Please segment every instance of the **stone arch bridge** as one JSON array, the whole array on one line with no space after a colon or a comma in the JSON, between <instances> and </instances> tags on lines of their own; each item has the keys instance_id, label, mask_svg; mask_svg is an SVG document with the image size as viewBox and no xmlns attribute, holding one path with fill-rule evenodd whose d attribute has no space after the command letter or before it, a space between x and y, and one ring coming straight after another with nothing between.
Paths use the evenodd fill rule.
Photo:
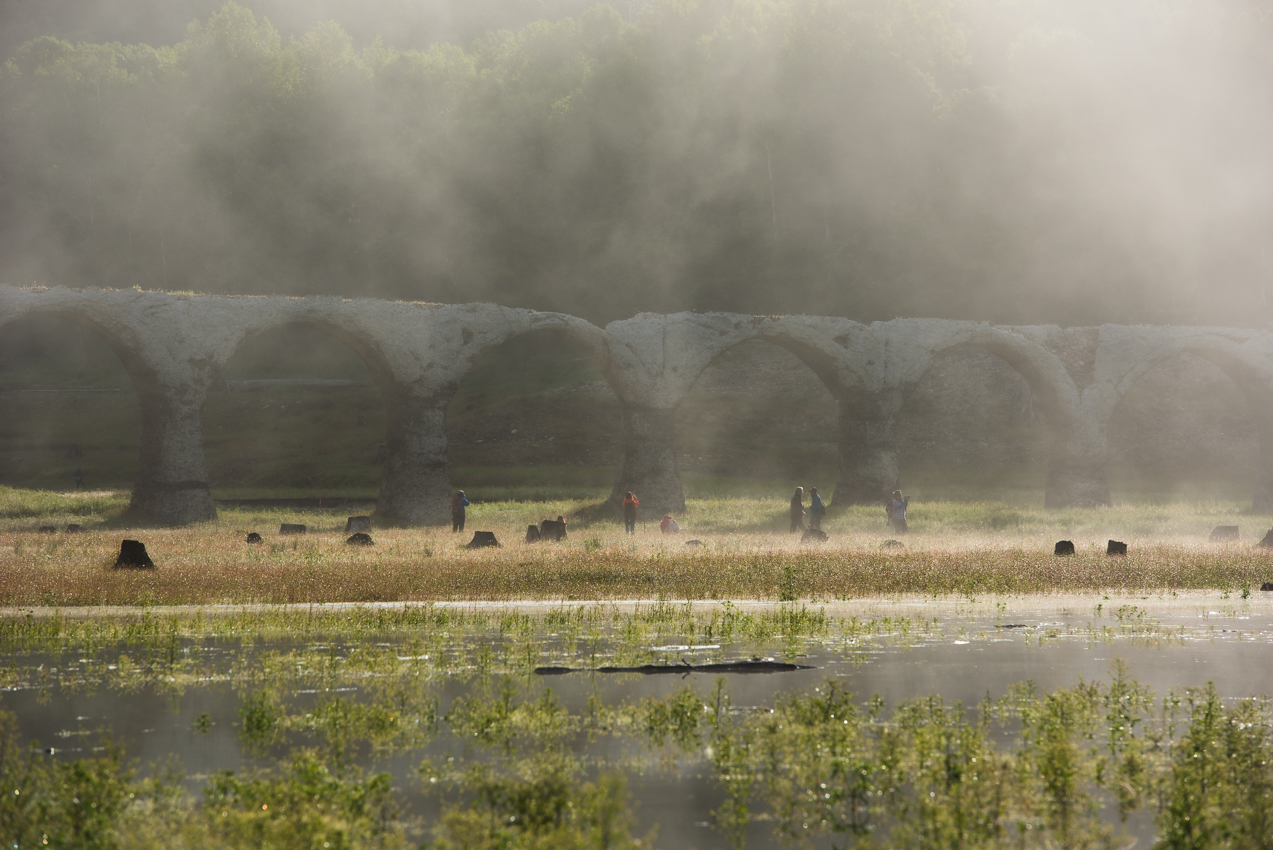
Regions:
<instances>
[{"instance_id":1,"label":"stone arch bridge","mask_svg":"<svg viewBox=\"0 0 1273 850\"><path fill-rule=\"evenodd\" d=\"M33 314L56 315L96 331L110 344L131 376L141 407L140 471L131 499L136 514L162 523L187 523L215 517L203 456L202 411L208 393L244 339L277 327L300 323L324 330L349 345L366 363L387 407L387 454L377 509L381 521L412 525L445 524L449 519L449 476L445 430L445 409L467 371L483 353L517 335L538 331L559 334L593 360L620 401L623 418L623 455L613 495L632 489L654 514L685 508L675 455L674 410L708 365L732 346L760 339L787 349L813 371L837 400L839 413L839 466L833 500L839 504L880 501L898 478L893 425L902 404L939 354L960 346L995 353L1025 378L1040 405L1051 436L1045 502L1048 507L1109 504L1106 427L1119 403L1142 372L1168 357L1187 351L1221 367L1245 393L1258 422L1261 449L1254 504L1256 510L1273 510L1273 337L1263 330L1105 325L1097 327L1013 326L939 319L900 319L866 325L840 317L758 316L721 313L642 314L601 328L569 315L484 304L441 305L365 299L195 296L131 290L22 289L0 285L0 325Z\"/></svg>"}]
</instances>

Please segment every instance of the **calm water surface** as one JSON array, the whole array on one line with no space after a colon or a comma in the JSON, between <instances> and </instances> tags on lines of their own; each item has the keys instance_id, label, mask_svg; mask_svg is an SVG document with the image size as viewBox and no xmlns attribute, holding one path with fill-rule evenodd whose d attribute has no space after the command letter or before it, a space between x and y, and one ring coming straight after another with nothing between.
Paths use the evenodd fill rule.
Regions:
<instances>
[{"instance_id":1,"label":"calm water surface","mask_svg":"<svg viewBox=\"0 0 1273 850\"><path fill-rule=\"evenodd\" d=\"M734 707L765 708L780 694L814 689L832 677L863 699L877 693L889 703L932 694L973 707L986 696L999 697L1013 684L1032 679L1043 691L1107 677L1115 658L1126 662L1131 676L1159 693L1213 682L1225 698L1273 694L1273 601L1255 598L1224 611L1186 611L1146 616L1139 609L1076 613L1044 607L1005 615L945 615L929 630L880 636L850 645L830 639L805 645L798 660L817 669L778 674L725 676ZM13 684L0 695L0 706L17 714L21 734L56 749L55 759L87 755L105 729L144 773L161 762L177 759L194 789L210 772L267 763L245 751L239 713L250 687L213 674L169 693L161 682L130 689L88 681L77 671L128 652L128 647L98 647L87 662L87 654L6 651ZM706 822L724 797L705 758L679 758L669 767L641 755L634 743L606 737L594 743L578 742L579 751L600 762L626 765L630 790L638 804L639 834L658 823L658 846L676 848L727 846ZM510 674L530 697L549 688L569 708L579 712L591 696L611 705L670 694L687 685L708 696L718 675L620 676L584 673L546 678L529 677L525 670ZM387 758L364 757L366 767L393 772L406 810L427 815L437 811L438 800L424 793L415 769L423 758L472 753L468 744L443 732L421 748ZM248 654L314 648L314 644L279 641L243 649L234 643L210 641L196 646L204 667L213 672ZM672 662L744 658L755 653L791 657L791 643L777 638L772 646L727 646L720 650L666 649L655 655ZM429 680L442 711L478 685L475 676L439 675ZM766 823L753 824L748 846L778 846ZM293 710L324 695L300 689L286 696ZM1144 846L1154 837L1147 816L1132 823ZM339 657L357 647L336 641L320 650ZM337 689L354 698L368 698L361 687L345 685ZM199 730L199 716L207 715L212 725ZM563 663L559 655L537 663Z\"/></svg>"}]
</instances>

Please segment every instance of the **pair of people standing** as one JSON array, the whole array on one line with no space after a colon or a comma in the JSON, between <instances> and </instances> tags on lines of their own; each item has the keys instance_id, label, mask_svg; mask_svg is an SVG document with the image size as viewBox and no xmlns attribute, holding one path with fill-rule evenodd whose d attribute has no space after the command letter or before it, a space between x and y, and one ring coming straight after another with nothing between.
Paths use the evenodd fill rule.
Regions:
<instances>
[{"instance_id":1,"label":"pair of people standing","mask_svg":"<svg viewBox=\"0 0 1273 850\"><path fill-rule=\"evenodd\" d=\"M804 487L797 487L791 501L790 515L791 519L791 532L806 529L803 519L805 515L803 501ZM822 519L826 512L826 508L819 495L816 487L810 489L811 499L809 515L810 519L809 529L820 530Z\"/></svg>"}]
</instances>

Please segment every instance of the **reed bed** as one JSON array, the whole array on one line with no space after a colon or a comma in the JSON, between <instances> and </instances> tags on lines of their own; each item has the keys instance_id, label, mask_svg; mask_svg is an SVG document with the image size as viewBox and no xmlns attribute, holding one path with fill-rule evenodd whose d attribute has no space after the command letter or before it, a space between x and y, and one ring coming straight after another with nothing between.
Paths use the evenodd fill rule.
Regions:
<instances>
[{"instance_id":1,"label":"reed bed","mask_svg":"<svg viewBox=\"0 0 1273 850\"><path fill-rule=\"evenodd\" d=\"M911 534L904 549L882 548L879 534L844 532L823 545L802 545L791 535L768 533L700 534L701 546L686 546L685 538L646 533L627 538L620 529L593 526L560 543L524 544L515 528L495 528L505 545L498 549L469 550L448 530L376 530L374 547L348 547L343 531L328 528L296 538L267 533L264 545L246 545L243 531L221 522L190 528L123 532L107 530L51 535L20 531L0 532L0 606L38 606L283 603L475 600L755 599L760 600L835 600L868 596L1196 590L1224 590L1246 594L1273 580L1273 553L1249 544L1129 537L1127 557L1106 557L1102 541L1077 541L1079 552L1070 558L1054 557L1050 540L977 535ZM152 571L116 570L112 568L123 536L142 538L158 567Z\"/></svg>"},{"instance_id":2,"label":"reed bed","mask_svg":"<svg viewBox=\"0 0 1273 850\"><path fill-rule=\"evenodd\" d=\"M469 511L468 533L452 534L449 529L374 529L374 547L347 546L343 529L347 515L371 512L372 505L296 509L222 508L219 520L181 529L129 529L125 524L126 493L63 494L0 488L0 606L39 606L437 601L676 599L836 600L869 596L1199 590L1248 593L1273 580L1273 552L1255 546L1270 520L1244 513L1238 503L1218 502L1124 504L1109 508L1056 511L999 502L913 503L905 546L889 548L881 509L869 507L833 509L824 526L832 539L825 544L804 544L787 530L785 497L690 500L680 535L660 535L655 517L629 537L603 506L577 501L476 503ZM526 525L559 515L570 520L570 538L562 543L523 544ZM142 539L158 567L152 571L114 570L121 538ZM503 548L472 551L464 547L476 529L495 531ZM1210 544L1206 536L1215 525L1240 525L1242 540ZM80 534L39 534L40 525L73 523L86 529ZM1062 538L1074 540L1079 552L1071 558L1053 557L1053 543ZM1112 537L1130 544L1127 557L1106 557L1105 542ZM310 534L280 537L283 522L306 524ZM244 543L249 530L265 536L261 546Z\"/></svg>"}]
</instances>

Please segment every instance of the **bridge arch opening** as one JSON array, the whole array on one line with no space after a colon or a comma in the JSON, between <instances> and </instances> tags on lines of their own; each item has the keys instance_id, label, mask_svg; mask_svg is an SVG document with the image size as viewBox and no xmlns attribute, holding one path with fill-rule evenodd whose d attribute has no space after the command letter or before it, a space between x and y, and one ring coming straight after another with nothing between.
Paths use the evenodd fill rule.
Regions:
<instances>
[{"instance_id":1,"label":"bridge arch opening","mask_svg":"<svg viewBox=\"0 0 1273 850\"><path fill-rule=\"evenodd\" d=\"M817 487L825 503L831 504L839 453L836 400L820 375L793 344L767 338L749 338L726 349L706 366L676 409L677 462L685 491L688 497L742 496L778 499L785 517L785 503L796 486Z\"/></svg>"},{"instance_id":2,"label":"bridge arch opening","mask_svg":"<svg viewBox=\"0 0 1273 850\"><path fill-rule=\"evenodd\" d=\"M610 494L621 449L622 419L619 403L588 351L561 329L535 329L511 337L480 355L462 379L446 410L446 433L452 485L478 500L556 501L565 500L601 501Z\"/></svg>"},{"instance_id":3,"label":"bridge arch opening","mask_svg":"<svg viewBox=\"0 0 1273 850\"><path fill-rule=\"evenodd\" d=\"M30 312L0 325L0 485L65 492L129 491L138 477L142 418L135 377L127 367L128 352L121 342L87 318Z\"/></svg>"},{"instance_id":4,"label":"bridge arch opening","mask_svg":"<svg viewBox=\"0 0 1273 850\"><path fill-rule=\"evenodd\" d=\"M1262 440L1260 410L1272 410L1269 389L1262 387L1255 371L1229 353L1202 346L1185 345L1151 358L1130 376L1111 414L1107 430L1110 453L1111 490L1122 500L1142 501L1175 498L1197 498L1244 501L1255 491L1259 503Z\"/></svg>"},{"instance_id":5,"label":"bridge arch opening","mask_svg":"<svg viewBox=\"0 0 1273 850\"><path fill-rule=\"evenodd\" d=\"M898 413L893 435L898 451L899 486L922 499L995 500L1030 503L1041 502L1047 478L1055 402L1046 401L1018 367L996 351L971 343L951 346L936 353L926 371L906 397Z\"/></svg>"},{"instance_id":6,"label":"bridge arch opening","mask_svg":"<svg viewBox=\"0 0 1273 850\"><path fill-rule=\"evenodd\" d=\"M293 322L272 327L243 340L221 369L221 378L209 393L203 414L203 432L209 483L217 498L252 499L269 489L275 497L309 499L342 497L371 504L377 497L384 467L387 424L382 367L346 333L324 324Z\"/></svg>"}]
</instances>

